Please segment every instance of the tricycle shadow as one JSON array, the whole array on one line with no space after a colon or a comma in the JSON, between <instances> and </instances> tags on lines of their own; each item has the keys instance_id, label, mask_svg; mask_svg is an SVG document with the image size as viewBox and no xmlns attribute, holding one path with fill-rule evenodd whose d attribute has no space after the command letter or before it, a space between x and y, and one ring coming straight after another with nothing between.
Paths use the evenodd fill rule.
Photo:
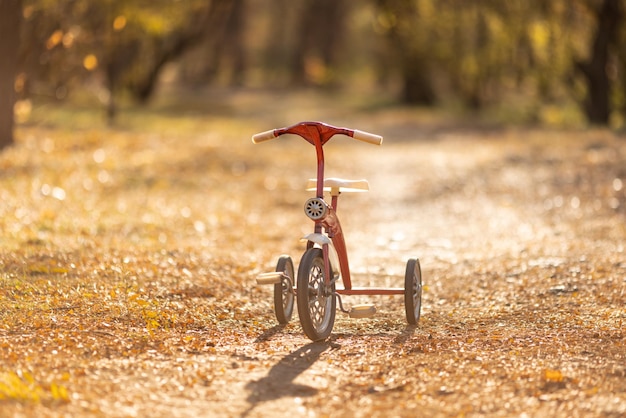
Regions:
<instances>
[{"instance_id":1,"label":"tricycle shadow","mask_svg":"<svg viewBox=\"0 0 626 418\"><path fill-rule=\"evenodd\" d=\"M395 345L402 345L406 343L414 335L416 330L418 327L417 325L409 324L404 329L398 336L394 338L393 343Z\"/></svg>"},{"instance_id":2,"label":"tricycle shadow","mask_svg":"<svg viewBox=\"0 0 626 418\"><path fill-rule=\"evenodd\" d=\"M256 338L254 342L258 343L270 340L271 338L282 331L286 328L286 324L278 324L266 330Z\"/></svg>"},{"instance_id":3,"label":"tricycle shadow","mask_svg":"<svg viewBox=\"0 0 626 418\"><path fill-rule=\"evenodd\" d=\"M248 409L240 417L247 417L259 404L287 397L310 397L318 394L318 389L308 385L293 383L299 376L314 365L325 351L340 348L339 344L335 342L337 338L341 338L342 334L338 334L330 340L310 343L285 356L271 368L266 376L258 380L249 382L245 387L249 394L246 399L249 405ZM404 344L414 335L417 328L417 325L407 325L393 340L393 344ZM277 325L266 330L256 338L255 342L259 343L268 340L285 329L286 325Z\"/></svg>"},{"instance_id":4,"label":"tricycle shadow","mask_svg":"<svg viewBox=\"0 0 626 418\"><path fill-rule=\"evenodd\" d=\"M285 356L278 363L272 367L266 376L256 381L249 382L246 387L249 394L246 400L251 406L240 416L244 417L251 413L259 404L285 397L307 397L314 396L319 390L307 385L293 383L295 379L313 365L319 358L323 352L336 345L329 342L312 342ZM279 326L271 328L256 339L262 341L281 330L285 326Z\"/></svg>"}]
</instances>

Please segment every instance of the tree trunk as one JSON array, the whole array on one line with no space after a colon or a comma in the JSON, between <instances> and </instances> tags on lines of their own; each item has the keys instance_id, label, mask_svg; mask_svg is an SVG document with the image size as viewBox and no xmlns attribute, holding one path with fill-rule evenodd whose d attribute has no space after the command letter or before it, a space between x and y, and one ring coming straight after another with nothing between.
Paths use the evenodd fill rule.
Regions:
<instances>
[{"instance_id":1,"label":"tree trunk","mask_svg":"<svg viewBox=\"0 0 626 418\"><path fill-rule=\"evenodd\" d=\"M146 37L145 39L123 40L111 43L105 65L107 77L107 84L112 97L120 87L127 87L134 99L141 104L146 104L151 98L155 90L161 73L165 65L177 59L191 48L201 42L207 30L210 30L211 26L209 21L212 8L216 5L222 5L230 0L222 0L207 3L206 7L196 12L190 19L187 25L180 29L163 37ZM126 85L121 85L124 76L135 64L141 48L148 48L152 53L152 57L142 62L141 75L136 77ZM107 110L109 122L112 122L117 112L113 96Z\"/></svg>"},{"instance_id":2,"label":"tree trunk","mask_svg":"<svg viewBox=\"0 0 626 418\"><path fill-rule=\"evenodd\" d=\"M15 90L15 78L17 71L17 63L20 35L20 25L22 17L22 0L0 0L0 150L13 144L14 140L13 136L14 116Z\"/></svg>"},{"instance_id":3,"label":"tree trunk","mask_svg":"<svg viewBox=\"0 0 626 418\"><path fill-rule=\"evenodd\" d=\"M402 85L401 99L405 103L412 105L432 106L436 100L436 93L432 84L431 63L432 55L428 50L427 44L421 37L426 34L419 31L419 25L423 25L416 2L400 0L378 0L376 4L379 11L384 15L393 16L392 23L386 32L389 45L397 55L396 59L399 66Z\"/></svg>"},{"instance_id":4,"label":"tree trunk","mask_svg":"<svg viewBox=\"0 0 626 418\"><path fill-rule=\"evenodd\" d=\"M158 78L165 65L173 61L198 42L201 38L200 33L191 33L187 34L176 34L164 41L158 40L161 43L160 48L155 48L156 59L147 65L148 69L142 79L137 81L132 87L133 96L139 103L143 104L147 103L152 96L157 85Z\"/></svg>"},{"instance_id":5,"label":"tree trunk","mask_svg":"<svg viewBox=\"0 0 626 418\"><path fill-rule=\"evenodd\" d=\"M623 11L621 5L621 0L605 0L597 13L597 28L593 42L590 60L586 62L577 62L576 66L583 73L587 86L587 97L584 104L584 109L589 122L600 125L608 125L611 111L610 98L611 85L607 71L607 66L609 59L609 50L612 43L616 40L617 30L623 18Z\"/></svg>"},{"instance_id":6,"label":"tree trunk","mask_svg":"<svg viewBox=\"0 0 626 418\"><path fill-rule=\"evenodd\" d=\"M348 4L343 0L306 0L300 13L293 58L290 67L292 85L327 84L332 81L331 70L336 64L339 57L339 49L344 37Z\"/></svg>"},{"instance_id":7,"label":"tree trunk","mask_svg":"<svg viewBox=\"0 0 626 418\"><path fill-rule=\"evenodd\" d=\"M429 106L434 104L436 99L432 85L432 81L430 75L426 69L428 68L427 60L422 57L417 53L403 57L402 73L403 85L402 96L403 102L408 104Z\"/></svg>"},{"instance_id":8,"label":"tree trunk","mask_svg":"<svg viewBox=\"0 0 626 418\"><path fill-rule=\"evenodd\" d=\"M204 41L206 53L206 58L205 68L201 77L205 81L211 82L218 78L224 67L230 66L230 85L239 86L243 84L246 67L245 44L244 34L247 3L246 0L222 0L219 2L213 1L210 15L208 17L206 26L211 29L205 30Z\"/></svg>"},{"instance_id":9,"label":"tree trunk","mask_svg":"<svg viewBox=\"0 0 626 418\"><path fill-rule=\"evenodd\" d=\"M234 0L230 17L226 29L226 40L229 47L232 62L231 77L231 85L240 86L244 84L245 73L246 69L245 42L244 37L246 4L245 0Z\"/></svg>"}]
</instances>

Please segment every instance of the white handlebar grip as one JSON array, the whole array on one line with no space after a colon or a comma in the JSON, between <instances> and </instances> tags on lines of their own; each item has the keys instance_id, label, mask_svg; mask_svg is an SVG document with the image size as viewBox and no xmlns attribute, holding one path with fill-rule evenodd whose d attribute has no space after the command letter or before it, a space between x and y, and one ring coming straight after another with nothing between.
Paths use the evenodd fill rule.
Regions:
<instances>
[{"instance_id":1,"label":"white handlebar grip","mask_svg":"<svg viewBox=\"0 0 626 418\"><path fill-rule=\"evenodd\" d=\"M358 130L354 130L353 133L353 138L365 142L376 145L381 145L383 141L383 137L379 135L373 134L366 132Z\"/></svg>"},{"instance_id":2,"label":"white handlebar grip","mask_svg":"<svg viewBox=\"0 0 626 418\"><path fill-rule=\"evenodd\" d=\"M273 139L277 136L274 133L274 129L260 133L258 133L252 136L252 142L256 144Z\"/></svg>"}]
</instances>

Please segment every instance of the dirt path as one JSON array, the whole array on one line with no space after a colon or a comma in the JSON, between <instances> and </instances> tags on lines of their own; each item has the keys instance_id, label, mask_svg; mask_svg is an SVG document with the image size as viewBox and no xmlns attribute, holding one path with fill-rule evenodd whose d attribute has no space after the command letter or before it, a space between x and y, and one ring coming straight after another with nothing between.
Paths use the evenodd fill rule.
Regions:
<instances>
[{"instance_id":1,"label":"dirt path","mask_svg":"<svg viewBox=\"0 0 626 418\"><path fill-rule=\"evenodd\" d=\"M370 114L333 114L330 109L310 117L382 133L387 141L379 148L347 141L330 144L327 175L369 179L371 193L342 196L341 213L357 284L401 286L406 258L420 257L425 285L421 323L416 327L406 325L401 297L372 297L380 312L371 320L351 320L340 314L329 341L312 343L303 336L297 318L285 327L276 325L271 308L271 289L253 286L256 273L272 268L279 254L290 253L296 263L303 249L298 239L311 227L300 209L308 194L301 190L315 160L306 145L294 142L253 147L247 138L252 132L284 124L270 118L234 128L238 119L208 122L226 124L227 135L202 134L181 146L174 135L109 138L108 148L97 142L41 154L28 154L29 142L1 163L15 178L3 177L6 219L2 278L3 304L0 373L0 408L5 416L218 417L310 417L508 416L617 417L626 415L626 140L606 131L576 132L504 129L462 129L417 119L408 111L377 111ZM19 200L20 178L53 184L46 170L81 174L80 187L92 187L89 194L72 204L72 175L57 183L67 192L64 214L55 218L41 208L39 222L49 222L33 236L11 229L15 208L42 205L33 197ZM84 151L92 165L66 168L62 152L75 156ZM290 103L281 103L280 119L298 118L309 109L290 110ZM94 153L114 151L130 156L115 163ZM37 150L45 140L37 130L29 133ZM23 168L40 157L38 170ZM21 169L11 162L24 152ZM245 97L231 104L246 109ZM348 304L365 300L345 298Z\"/></svg>"},{"instance_id":2,"label":"dirt path","mask_svg":"<svg viewBox=\"0 0 626 418\"><path fill-rule=\"evenodd\" d=\"M264 354L299 337L298 327L266 329L238 369L247 383L233 392L246 395L246 416L290 415L296 412L304 416L453 416L464 415L511 416L619 416L625 413L625 377L626 261L624 257L624 193L621 184L626 156L624 142L603 133L588 133L569 136L539 132L500 132L483 135L472 133L451 133L435 140L417 143L388 141L380 151L346 145L350 168L370 179L372 194L344 200L344 209L355 217L343 222L346 231L352 231L352 261L365 284L401 285L404 259L417 255L422 261L426 287L422 321L416 329L404 325L401 299L377 298L380 316L373 320L340 320L329 342L312 344L302 341L272 359L260 374L244 371L264 360Z\"/></svg>"}]
</instances>

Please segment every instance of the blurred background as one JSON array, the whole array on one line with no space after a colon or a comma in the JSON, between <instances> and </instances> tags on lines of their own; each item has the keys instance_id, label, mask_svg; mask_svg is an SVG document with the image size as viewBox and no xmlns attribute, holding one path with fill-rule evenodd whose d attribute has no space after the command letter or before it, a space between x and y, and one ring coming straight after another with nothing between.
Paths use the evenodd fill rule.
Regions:
<instances>
[{"instance_id":1,"label":"blurred background","mask_svg":"<svg viewBox=\"0 0 626 418\"><path fill-rule=\"evenodd\" d=\"M42 103L78 102L100 106L112 123L126 104L146 105L164 90L180 95L207 94L218 88L285 91L296 88L316 89L341 94L356 91L377 97L378 105L404 104L439 108L454 112L487 115L502 122L567 126L601 125L619 129L626 123L626 0L360 0L0 0L0 80L1 145L12 142L8 129L14 108L16 122L28 122L32 109Z\"/></svg>"}]
</instances>

